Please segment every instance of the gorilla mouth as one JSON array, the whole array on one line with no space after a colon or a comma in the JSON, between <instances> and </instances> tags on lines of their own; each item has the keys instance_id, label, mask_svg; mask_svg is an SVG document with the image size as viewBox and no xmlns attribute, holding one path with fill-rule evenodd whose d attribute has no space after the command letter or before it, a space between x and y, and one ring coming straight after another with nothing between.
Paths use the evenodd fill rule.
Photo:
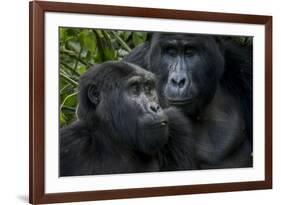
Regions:
<instances>
[{"instance_id":1,"label":"gorilla mouth","mask_svg":"<svg viewBox=\"0 0 281 205\"><path fill-rule=\"evenodd\" d=\"M174 105L182 105L189 104L195 99L193 98L187 98L189 99L177 100L168 99L169 103L169 104Z\"/></svg>"},{"instance_id":2,"label":"gorilla mouth","mask_svg":"<svg viewBox=\"0 0 281 205\"><path fill-rule=\"evenodd\" d=\"M162 121L148 125L147 124L146 128L159 128L164 127L168 125L168 121L162 120L164 121Z\"/></svg>"}]
</instances>

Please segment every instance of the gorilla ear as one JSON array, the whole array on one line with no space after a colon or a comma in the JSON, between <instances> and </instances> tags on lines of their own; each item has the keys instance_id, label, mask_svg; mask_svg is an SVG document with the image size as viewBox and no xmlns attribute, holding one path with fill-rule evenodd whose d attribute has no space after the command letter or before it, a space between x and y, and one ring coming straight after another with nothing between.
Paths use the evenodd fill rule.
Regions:
<instances>
[{"instance_id":1,"label":"gorilla ear","mask_svg":"<svg viewBox=\"0 0 281 205\"><path fill-rule=\"evenodd\" d=\"M99 103L100 99L99 92L98 88L96 84L91 84L88 88L88 97L92 104L94 104L96 107Z\"/></svg>"}]
</instances>

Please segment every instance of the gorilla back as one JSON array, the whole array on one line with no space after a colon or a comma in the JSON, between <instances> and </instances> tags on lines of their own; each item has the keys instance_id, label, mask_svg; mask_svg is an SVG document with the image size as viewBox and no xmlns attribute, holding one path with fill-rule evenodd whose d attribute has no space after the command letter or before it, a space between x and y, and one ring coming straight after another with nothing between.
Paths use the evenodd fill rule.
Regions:
<instances>
[{"instance_id":1,"label":"gorilla back","mask_svg":"<svg viewBox=\"0 0 281 205\"><path fill-rule=\"evenodd\" d=\"M156 93L154 75L151 73L131 64L119 62L107 62L91 68L80 78L79 87L79 99L78 120L66 128L61 129L60 134L60 176L90 175L97 174L130 173L136 172L161 171L194 169L196 166L193 161L192 143L189 138L190 132L186 126L187 122L181 114L174 109L169 109L163 110L159 105L158 98Z\"/></svg>"},{"instance_id":2,"label":"gorilla back","mask_svg":"<svg viewBox=\"0 0 281 205\"><path fill-rule=\"evenodd\" d=\"M225 38L206 35L195 35L163 33L154 33L151 41L145 43L136 48L127 56L122 60L137 64L154 73L157 79L157 89L160 100L161 107L167 107L171 106L179 108L192 122L193 135L196 141L196 157L201 169L210 168L222 168L245 167L252 166L252 159L251 155L252 151L252 49L243 48L232 41Z\"/></svg>"}]
</instances>

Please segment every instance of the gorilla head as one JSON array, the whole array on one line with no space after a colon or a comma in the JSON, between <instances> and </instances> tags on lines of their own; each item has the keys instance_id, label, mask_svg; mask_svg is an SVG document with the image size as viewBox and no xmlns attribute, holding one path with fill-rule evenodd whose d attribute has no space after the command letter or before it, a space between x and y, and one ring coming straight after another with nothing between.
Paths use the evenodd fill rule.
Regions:
<instances>
[{"instance_id":1,"label":"gorilla head","mask_svg":"<svg viewBox=\"0 0 281 205\"><path fill-rule=\"evenodd\" d=\"M79 85L79 103L78 115L80 119L90 124L89 127L99 127L111 137L113 141L120 144L134 149L147 154L151 154L158 151L164 145L168 139L168 128L167 124L168 120L162 109L160 108L157 95L155 88L155 82L153 74L134 65L126 63L107 62L90 69L81 77Z\"/></svg>"},{"instance_id":2,"label":"gorilla head","mask_svg":"<svg viewBox=\"0 0 281 205\"><path fill-rule=\"evenodd\" d=\"M170 105L178 106L182 108L186 114L195 114L211 100L217 88L218 83L224 71L224 61L223 56L215 37L199 35L173 34L158 33L153 35L149 50L148 58L147 58L149 69L159 77L160 84L159 89L160 96L166 99Z\"/></svg>"}]
</instances>

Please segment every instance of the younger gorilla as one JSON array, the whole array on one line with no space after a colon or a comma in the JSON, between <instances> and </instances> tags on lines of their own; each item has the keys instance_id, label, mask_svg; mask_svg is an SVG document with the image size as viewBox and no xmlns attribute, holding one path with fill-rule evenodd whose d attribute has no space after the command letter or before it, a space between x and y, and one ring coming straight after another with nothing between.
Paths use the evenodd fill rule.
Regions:
<instances>
[{"instance_id":1,"label":"younger gorilla","mask_svg":"<svg viewBox=\"0 0 281 205\"><path fill-rule=\"evenodd\" d=\"M188 121L174 108L163 110L159 105L157 94L155 88L155 80L153 74L138 67L132 64L121 62L107 62L91 68L81 77L79 87L79 105L78 114L79 120L67 127L60 130L60 176L69 176L102 174L125 173L182 170L195 169L196 166L193 160L193 148L189 130Z\"/></svg>"}]
</instances>

